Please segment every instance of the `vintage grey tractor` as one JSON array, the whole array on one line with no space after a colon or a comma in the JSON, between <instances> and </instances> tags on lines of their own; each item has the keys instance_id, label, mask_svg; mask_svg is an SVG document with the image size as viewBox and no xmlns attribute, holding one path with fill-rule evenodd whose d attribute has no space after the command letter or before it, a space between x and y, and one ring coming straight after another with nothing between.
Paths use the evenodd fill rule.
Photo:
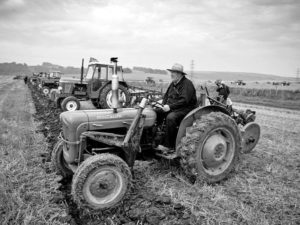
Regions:
<instances>
[{"instance_id":1,"label":"vintage grey tractor","mask_svg":"<svg viewBox=\"0 0 300 225\"><path fill-rule=\"evenodd\" d=\"M240 128L246 126L247 122L242 118L245 125L238 124L227 109L218 105L200 106L190 112L182 121L178 129L175 152L167 154L153 150L160 142L164 136L164 124L157 125L155 107L159 107L159 103L146 96L136 108L117 108L117 83L113 83L113 109L87 110L64 112L60 115L62 126L62 131L52 153L52 162L58 173L65 177L72 177L71 194L73 199L80 208L86 209L96 212L118 206L124 199L130 188L132 179L132 169L136 159L152 157L179 161L181 166L187 177L199 182L215 183L227 178L237 165L243 144L249 150L254 148L259 138L259 124L254 125L255 129L248 129ZM254 124L253 117L250 123Z\"/></svg>"}]
</instances>

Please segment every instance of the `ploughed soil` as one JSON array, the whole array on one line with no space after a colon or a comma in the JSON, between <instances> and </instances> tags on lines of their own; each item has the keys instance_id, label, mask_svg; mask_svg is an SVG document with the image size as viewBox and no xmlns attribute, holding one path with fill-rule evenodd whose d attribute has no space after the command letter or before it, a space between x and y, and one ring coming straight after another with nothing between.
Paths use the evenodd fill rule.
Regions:
<instances>
[{"instance_id":1,"label":"ploughed soil","mask_svg":"<svg viewBox=\"0 0 300 225\"><path fill-rule=\"evenodd\" d=\"M143 165L145 162L138 161L136 166L134 167L133 184L129 194L119 207L112 210L107 210L95 215L95 214L88 213L88 211L78 209L76 205L72 200L71 195L71 180L63 179L60 181L61 185L60 187L61 195L57 196L53 196L53 202L60 204L67 204L69 211L69 224L97 224L114 225L121 224L132 225L136 224L171 225L181 224L179 225L198 224L201 222L189 210L179 203L173 203L170 196L164 195L160 195L152 188L147 185L147 179L143 172ZM50 162L50 157L52 149L58 139L57 138L61 129L59 118L61 110L56 108L54 104L48 97L43 95L41 91L34 86L29 85L34 103L36 108L36 113L33 118L40 123L37 132L41 132L45 136L48 143L48 154L43 156L43 162Z\"/></svg>"}]
</instances>

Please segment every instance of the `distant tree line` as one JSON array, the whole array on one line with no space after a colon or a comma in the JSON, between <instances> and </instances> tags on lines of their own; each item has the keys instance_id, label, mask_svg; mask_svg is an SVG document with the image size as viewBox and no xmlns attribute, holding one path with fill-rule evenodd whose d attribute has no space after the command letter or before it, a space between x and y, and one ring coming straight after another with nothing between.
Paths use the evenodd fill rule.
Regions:
<instances>
[{"instance_id":1,"label":"distant tree line","mask_svg":"<svg viewBox=\"0 0 300 225\"><path fill-rule=\"evenodd\" d=\"M27 65L27 64L24 63L24 64L13 62L11 63L0 63L0 75L13 75L26 74L30 74L30 70Z\"/></svg>"},{"instance_id":2,"label":"distant tree line","mask_svg":"<svg viewBox=\"0 0 300 225\"><path fill-rule=\"evenodd\" d=\"M25 62L24 64L20 63L12 62L10 63L0 63L0 75L30 75L33 73L46 72L59 71L65 74L80 74L80 68L72 67L71 66L65 67L58 65L53 64L48 62L44 62L40 65L32 66L28 66ZM155 69L135 66L133 70L141 71L146 73L159 74L167 74L166 70ZM132 69L128 68L123 68L123 72L126 73L132 73Z\"/></svg>"},{"instance_id":3,"label":"distant tree line","mask_svg":"<svg viewBox=\"0 0 300 225\"><path fill-rule=\"evenodd\" d=\"M39 72L44 72L59 71L65 74L80 74L81 69L79 68L73 67L67 66L69 67L65 67L58 65L52 64L48 62L43 62L42 65L32 66L30 68L31 71L36 73Z\"/></svg>"},{"instance_id":4,"label":"distant tree line","mask_svg":"<svg viewBox=\"0 0 300 225\"><path fill-rule=\"evenodd\" d=\"M47 72L55 71L59 71L65 74L80 74L80 68L73 67L67 66L69 67L65 67L49 63L50 62L45 62L40 65L33 66L29 66L25 63L23 63L25 64L12 62L13 63L0 63L0 75L31 75L32 73Z\"/></svg>"},{"instance_id":5,"label":"distant tree line","mask_svg":"<svg viewBox=\"0 0 300 225\"><path fill-rule=\"evenodd\" d=\"M123 68L123 73L132 73L132 70L129 68Z\"/></svg>"},{"instance_id":6,"label":"distant tree line","mask_svg":"<svg viewBox=\"0 0 300 225\"><path fill-rule=\"evenodd\" d=\"M167 71L166 70L156 69L141 67L135 67L137 66L133 67L133 70L141 71L146 73L159 74L167 74Z\"/></svg>"}]
</instances>

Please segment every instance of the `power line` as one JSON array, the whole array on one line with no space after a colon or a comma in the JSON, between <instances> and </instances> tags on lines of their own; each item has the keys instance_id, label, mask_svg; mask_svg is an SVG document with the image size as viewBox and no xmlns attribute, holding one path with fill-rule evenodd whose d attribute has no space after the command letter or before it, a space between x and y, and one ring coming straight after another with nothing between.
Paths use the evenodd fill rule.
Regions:
<instances>
[{"instance_id":1,"label":"power line","mask_svg":"<svg viewBox=\"0 0 300 225\"><path fill-rule=\"evenodd\" d=\"M194 60L191 60L191 70L190 68L191 72L190 73L191 79L193 82L194 68Z\"/></svg>"}]
</instances>

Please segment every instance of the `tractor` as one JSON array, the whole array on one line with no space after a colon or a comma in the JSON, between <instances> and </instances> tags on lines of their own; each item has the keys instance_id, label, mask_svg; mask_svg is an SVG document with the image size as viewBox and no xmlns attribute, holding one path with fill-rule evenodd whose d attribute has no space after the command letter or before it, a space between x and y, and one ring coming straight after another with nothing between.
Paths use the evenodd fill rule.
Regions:
<instances>
[{"instance_id":1,"label":"tractor","mask_svg":"<svg viewBox=\"0 0 300 225\"><path fill-rule=\"evenodd\" d=\"M236 84L240 86L243 86L247 84L242 80L238 80L233 82L232 83L232 84Z\"/></svg>"},{"instance_id":2,"label":"tractor","mask_svg":"<svg viewBox=\"0 0 300 225\"><path fill-rule=\"evenodd\" d=\"M149 96L145 96L136 108L118 108L118 79L112 79L112 109L90 110L84 110L61 113L60 118L62 125L62 131L52 153L52 163L57 172L64 177L72 177L71 192L72 198L79 207L90 212L98 212L116 207L125 199L131 185L132 177L132 169L136 159L147 159L152 158L173 160L179 163L187 177L196 182L217 183L228 177L235 168L239 159L239 155L246 149L249 153L258 142L260 134L260 126L253 121L255 118L252 113L249 121L242 117L242 122L233 117L227 108L217 104L213 104L205 106L199 106L190 112L182 121L178 129L175 152L171 153L158 152L153 149L164 139L165 123L157 125L155 107L161 107L161 103L154 100ZM252 124L249 129L246 124Z\"/></svg>"},{"instance_id":3,"label":"tractor","mask_svg":"<svg viewBox=\"0 0 300 225\"><path fill-rule=\"evenodd\" d=\"M35 81L36 86L37 84L37 88L41 90L42 88L42 82L45 78L46 80L49 74L46 72L39 72L38 74L34 74L34 78L36 78Z\"/></svg>"},{"instance_id":4,"label":"tractor","mask_svg":"<svg viewBox=\"0 0 300 225\"><path fill-rule=\"evenodd\" d=\"M38 73L33 73L32 76L29 77L29 82L33 85L35 85L37 83Z\"/></svg>"},{"instance_id":5,"label":"tractor","mask_svg":"<svg viewBox=\"0 0 300 225\"><path fill-rule=\"evenodd\" d=\"M47 76L42 79L41 78L40 87L42 90L43 94L47 96L50 93L51 89L57 89L59 85L59 81L62 75L63 74L59 71L54 71L47 74Z\"/></svg>"},{"instance_id":6,"label":"tractor","mask_svg":"<svg viewBox=\"0 0 300 225\"><path fill-rule=\"evenodd\" d=\"M151 86L155 86L156 83L155 82L153 78L154 77L147 77L145 81L147 85Z\"/></svg>"},{"instance_id":7,"label":"tractor","mask_svg":"<svg viewBox=\"0 0 300 225\"><path fill-rule=\"evenodd\" d=\"M60 79L58 88L56 91L52 92L50 98L55 101L57 107L61 108L64 111L74 111L80 109L80 101L87 100L91 100L93 104L96 108L100 108L104 109L113 107L111 101L112 95L112 83L110 79L113 73L114 65L107 64L103 64L99 63L95 58L91 58L86 72L84 75L84 61L82 58L81 75L80 79L72 77L64 77ZM118 92L120 100L120 105L125 108L130 102L131 97L127 83L123 80L119 82L119 88ZM117 65L116 71L122 72L122 67ZM118 58L112 58L113 62Z\"/></svg>"}]
</instances>

